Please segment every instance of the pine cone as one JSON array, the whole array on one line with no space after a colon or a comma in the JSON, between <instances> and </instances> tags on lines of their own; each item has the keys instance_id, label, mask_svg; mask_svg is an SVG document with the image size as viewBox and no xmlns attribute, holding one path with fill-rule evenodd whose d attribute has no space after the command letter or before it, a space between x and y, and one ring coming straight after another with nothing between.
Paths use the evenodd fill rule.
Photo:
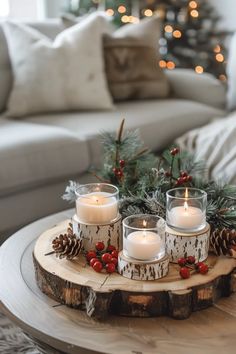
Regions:
<instances>
[{"instance_id":1,"label":"pine cone","mask_svg":"<svg viewBox=\"0 0 236 354\"><path fill-rule=\"evenodd\" d=\"M81 239L77 239L75 235L70 233L66 233L68 234L62 234L55 238L52 242L52 246L57 257L61 259L66 257L66 258L70 260L79 255L82 245L82 241Z\"/></svg>"},{"instance_id":2,"label":"pine cone","mask_svg":"<svg viewBox=\"0 0 236 354\"><path fill-rule=\"evenodd\" d=\"M228 255L233 256L235 252L236 248L236 230L229 229L225 228L221 229L215 229L212 233L211 231L210 242L210 246L212 251L217 255Z\"/></svg>"}]
</instances>

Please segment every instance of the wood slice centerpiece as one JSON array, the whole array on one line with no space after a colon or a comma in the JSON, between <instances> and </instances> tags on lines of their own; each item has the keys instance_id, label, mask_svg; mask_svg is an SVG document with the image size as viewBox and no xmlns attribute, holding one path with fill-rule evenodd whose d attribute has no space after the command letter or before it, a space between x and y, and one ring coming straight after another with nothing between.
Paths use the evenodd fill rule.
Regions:
<instances>
[{"instance_id":1,"label":"wood slice centerpiece","mask_svg":"<svg viewBox=\"0 0 236 354\"><path fill-rule=\"evenodd\" d=\"M51 249L52 240L61 233L65 233L70 220L68 220L43 233L37 240L33 254L37 284L44 293L61 303L78 309L85 310L89 316L101 319L111 314L125 316L148 317L165 315L179 319L187 318L194 311L206 308L214 304L220 297L229 296L231 292L236 290L234 269L236 268L236 259L211 255L206 259L211 269L207 275L196 274L185 280L181 279L179 275L179 266L171 263L168 275L162 279L151 281L135 281L117 274L96 273L87 263L83 255L72 261L64 259L60 260L53 254L45 256Z\"/></svg>"}]
</instances>

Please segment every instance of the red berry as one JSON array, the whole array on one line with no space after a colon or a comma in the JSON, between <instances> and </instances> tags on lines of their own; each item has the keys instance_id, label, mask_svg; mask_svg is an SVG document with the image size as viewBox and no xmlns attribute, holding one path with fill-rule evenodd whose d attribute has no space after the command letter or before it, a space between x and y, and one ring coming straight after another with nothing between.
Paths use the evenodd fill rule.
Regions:
<instances>
[{"instance_id":1,"label":"red berry","mask_svg":"<svg viewBox=\"0 0 236 354\"><path fill-rule=\"evenodd\" d=\"M119 169L116 174L116 175L118 178L122 178L123 176L123 172Z\"/></svg>"},{"instance_id":2,"label":"red berry","mask_svg":"<svg viewBox=\"0 0 236 354\"><path fill-rule=\"evenodd\" d=\"M181 173L181 177L187 177L188 175L189 174L185 171L182 171Z\"/></svg>"},{"instance_id":3,"label":"red berry","mask_svg":"<svg viewBox=\"0 0 236 354\"><path fill-rule=\"evenodd\" d=\"M102 260L105 264L110 263L111 263L112 258L113 258L111 254L109 253L104 253L102 256Z\"/></svg>"},{"instance_id":4,"label":"red berry","mask_svg":"<svg viewBox=\"0 0 236 354\"><path fill-rule=\"evenodd\" d=\"M97 251L102 251L105 247L104 243L101 241L100 241L96 243L95 248L96 246Z\"/></svg>"},{"instance_id":5,"label":"red berry","mask_svg":"<svg viewBox=\"0 0 236 354\"><path fill-rule=\"evenodd\" d=\"M165 177L171 177L171 172L170 171L166 171L165 173Z\"/></svg>"},{"instance_id":6,"label":"red berry","mask_svg":"<svg viewBox=\"0 0 236 354\"><path fill-rule=\"evenodd\" d=\"M176 155L177 154L179 153L179 148L175 148L174 150Z\"/></svg>"},{"instance_id":7,"label":"red berry","mask_svg":"<svg viewBox=\"0 0 236 354\"><path fill-rule=\"evenodd\" d=\"M87 261L89 262L92 258L96 258L97 257L96 252L91 250L92 251L87 252L86 257Z\"/></svg>"},{"instance_id":8,"label":"red berry","mask_svg":"<svg viewBox=\"0 0 236 354\"><path fill-rule=\"evenodd\" d=\"M177 180L176 184L178 185L182 185L184 182L184 181L183 177L179 177Z\"/></svg>"},{"instance_id":9,"label":"red berry","mask_svg":"<svg viewBox=\"0 0 236 354\"><path fill-rule=\"evenodd\" d=\"M208 265L203 263L203 264L199 266L198 271L202 274L207 274L209 270L209 269Z\"/></svg>"},{"instance_id":10,"label":"red berry","mask_svg":"<svg viewBox=\"0 0 236 354\"><path fill-rule=\"evenodd\" d=\"M188 256L187 259L187 263L191 264L195 264L195 262L196 260L194 256Z\"/></svg>"},{"instance_id":11,"label":"red berry","mask_svg":"<svg viewBox=\"0 0 236 354\"><path fill-rule=\"evenodd\" d=\"M179 258L178 260L178 264L182 267L186 265L187 261L186 258Z\"/></svg>"},{"instance_id":12,"label":"red berry","mask_svg":"<svg viewBox=\"0 0 236 354\"><path fill-rule=\"evenodd\" d=\"M112 169L115 175L117 175L117 174L119 170L119 169L115 167Z\"/></svg>"},{"instance_id":13,"label":"red berry","mask_svg":"<svg viewBox=\"0 0 236 354\"><path fill-rule=\"evenodd\" d=\"M114 258L118 258L118 252L119 251L115 250L111 252L111 256Z\"/></svg>"},{"instance_id":14,"label":"red berry","mask_svg":"<svg viewBox=\"0 0 236 354\"><path fill-rule=\"evenodd\" d=\"M101 262L99 261L95 262L93 265L93 269L97 272L101 272L101 271L103 267Z\"/></svg>"},{"instance_id":15,"label":"red berry","mask_svg":"<svg viewBox=\"0 0 236 354\"><path fill-rule=\"evenodd\" d=\"M94 264L94 263L98 261L100 261L96 258L92 258L89 263L92 268Z\"/></svg>"},{"instance_id":16,"label":"red berry","mask_svg":"<svg viewBox=\"0 0 236 354\"><path fill-rule=\"evenodd\" d=\"M116 248L116 247L112 245L108 245L107 250L107 252L111 252L117 249Z\"/></svg>"},{"instance_id":17,"label":"red berry","mask_svg":"<svg viewBox=\"0 0 236 354\"><path fill-rule=\"evenodd\" d=\"M107 273L111 273L115 272L115 264L113 263L108 263L108 265L107 263L105 267L107 272Z\"/></svg>"},{"instance_id":18,"label":"red berry","mask_svg":"<svg viewBox=\"0 0 236 354\"><path fill-rule=\"evenodd\" d=\"M195 265L196 270L199 271L199 267L205 264L202 262L197 262Z\"/></svg>"},{"instance_id":19,"label":"red berry","mask_svg":"<svg viewBox=\"0 0 236 354\"><path fill-rule=\"evenodd\" d=\"M187 182L191 182L193 178L190 174L188 177L187 175Z\"/></svg>"},{"instance_id":20,"label":"red berry","mask_svg":"<svg viewBox=\"0 0 236 354\"><path fill-rule=\"evenodd\" d=\"M185 176L183 177L181 177L183 181L183 183L186 183L187 181L187 177Z\"/></svg>"},{"instance_id":21,"label":"red berry","mask_svg":"<svg viewBox=\"0 0 236 354\"><path fill-rule=\"evenodd\" d=\"M186 279L190 277L190 270L188 268L184 267L182 267L179 272L180 276L184 279Z\"/></svg>"},{"instance_id":22,"label":"red berry","mask_svg":"<svg viewBox=\"0 0 236 354\"><path fill-rule=\"evenodd\" d=\"M124 168L125 164L125 160L121 159L119 162L120 167L123 168Z\"/></svg>"},{"instance_id":23,"label":"red berry","mask_svg":"<svg viewBox=\"0 0 236 354\"><path fill-rule=\"evenodd\" d=\"M111 259L111 263L113 263L116 267L118 263L118 259L114 257Z\"/></svg>"},{"instance_id":24,"label":"red berry","mask_svg":"<svg viewBox=\"0 0 236 354\"><path fill-rule=\"evenodd\" d=\"M170 152L172 156L174 156L178 154L179 152L179 148L173 148Z\"/></svg>"}]
</instances>

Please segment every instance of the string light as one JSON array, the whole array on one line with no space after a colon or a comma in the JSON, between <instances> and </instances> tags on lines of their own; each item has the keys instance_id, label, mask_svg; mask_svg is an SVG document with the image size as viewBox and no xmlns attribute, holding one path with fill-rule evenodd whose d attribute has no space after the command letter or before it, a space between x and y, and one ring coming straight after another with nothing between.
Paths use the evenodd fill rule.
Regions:
<instances>
[{"instance_id":1,"label":"string light","mask_svg":"<svg viewBox=\"0 0 236 354\"><path fill-rule=\"evenodd\" d=\"M125 15L121 17L121 21L124 23L128 23L129 21L129 16Z\"/></svg>"},{"instance_id":2,"label":"string light","mask_svg":"<svg viewBox=\"0 0 236 354\"><path fill-rule=\"evenodd\" d=\"M218 54L217 53L215 57L218 62L223 62L224 61L224 57L223 54L219 53Z\"/></svg>"},{"instance_id":3,"label":"string light","mask_svg":"<svg viewBox=\"0 0 236 354\"><path fill-rule=\"evenodd\" d=\"M176 38L181 38L182 34L179 30L175 30L173 33L173 36Z\"/></svg>"},{"instance_id":4,"label":"string light","mask_svg":"<svg viewBox=\"0 0 236 354\"><path fill-rule=\"evenodd\" d=\"M118 12L121 13L121 14L126 12L126 7L122 5L121 4L118 8Z\"/></svg>"},{"instance_id":5,"label":"string light","mask_svg":"<svg viewBox=\"0 0 236 354\"><path fill-rule=\"evenodd\" d=\"M222 50L221 49L220 45L216 45L214 49L215 54L216 53L218 53Z\"/></svg>"},{"instance_id":6,"label":"string light","mask_svg":"<svg viewBox=\"0 0 236 354\"><path fill-rule=\"evenodd\" d=\"M198 5L196 1L190 1L189 3L189 7L193 9L195 9L199 6Z\"/></svg>"},{"instance_id":7,"label":"string light","mask_svg":"<svg viewBox=\"0 0 236 354\"><path fill-rule=\"evenodd\" d=\"M170 33L174 32L173 31L173 27L170 25L166 25L164 28L165 32Z\"/></svg>"},{"instance_id":8,"label":"string light","mask_svg":"<svg viewBox=\"0 0 236 354\"><path fill-rule=\"evenodd\" d=\"M153 15L153 11L151 9L147 9L144 11L144 15L147 17L151 17Z\"/></svg>"},{"instance_id":9,"label":"string light","mask_svg":"<svg viewBox=\"0 0 236 354\"><path fill-rule=\"evenodd\" d=\"M172 61L168 61L166 65L167 69L172 70L175 68L175 63Z\"/></svg>"},{"instance_id":10,"label":"string light","mask_svg":"<svg viewBox=\"0 0 236 354\"><path fill-rule=\"evenodd\" d=\"M106 10L106 14L109 16L113 16L114 14L114 10L110 8Z\"/></svg>"},{"instance_id":11,"label":"string light","mask_svg":"<svg viewBox=\"0 0 236 354\"><path fill-rule=\"evenodd\" d=\"M199 16L199 12L196 10L191 10L190 15L195 18L197 18Z\"/></svg>"},{"instance_id":12,"label":"string light","mask_svg":"<svg viewBox=\"0 0 236 354\"><path fill-rule=\"evenodd\" d=\"M166 68L167 64L165 60L160 60L159 62L159 66L162 68Z\"/></svg>"},{"instance_id":13,"label":"string light","mask_svg":"<svg viewBox=\"0 0 236 354\"><path fill-rule=\"evenodd\" d=\"M220 77L219 78L220 80L225 82L226 80L227 82L227 78L226 75L222 74L218 76Z\"/></svg>"},{"instance_id":14,"label":"string light","mask_svg":"<svg viewBox=\"0 0 236 354\"><path fill-rule=\"evenodd\" d=\"M199 65L195 67L195 72L198 74L202 74L204 72L204 68L201 66Z\"/></svg>"}]
</instances>

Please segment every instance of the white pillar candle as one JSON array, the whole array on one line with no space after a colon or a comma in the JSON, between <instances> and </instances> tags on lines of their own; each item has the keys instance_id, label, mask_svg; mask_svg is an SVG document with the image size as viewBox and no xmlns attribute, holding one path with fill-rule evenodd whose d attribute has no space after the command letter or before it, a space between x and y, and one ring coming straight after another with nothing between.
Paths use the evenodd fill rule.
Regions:
<instances>
[{"instance_id":1,"label":"white pillar candle","mask_svg":"<svg viewBox=\"0 0 236 354\"><path fill-rule=\"evenodd\" d=\"M158 254L160 250L161 246L161 240L160 236L156 233L151 231L147 231L143 230L144 231L135 231L129 234L125 240L125 248L129 256L136 259L143 260L149 260L155 258Z\"/></svg>"},{"instance_id":2,"label":"white pillar candle","mask_svg":"<svg viewBox=\"0 0 236 354\"><path fill-rule=\"evenodd\" d=\"M205 216L203 212L199 208L195 207L189 206L187 202L185 202L183 206L179 206L175 207L170 211L169 218L171 225L182 229L189 229L189 230L198 228L205 223Z\"/></svg>"},{"instance_id":3,"label":"white pillar candle","mask_svg":"<svg viewBox=\"0 0 236 354\"><path fill-rule=\"evenodd\" d=\"M91 224L97 224L97 225L109 223L117 217L118 213L118 202L116 198L109 193L105 192L94 192L85 195L77 199L76 204L77 216L80 222Z\"/></svg>"}]
</instances>

